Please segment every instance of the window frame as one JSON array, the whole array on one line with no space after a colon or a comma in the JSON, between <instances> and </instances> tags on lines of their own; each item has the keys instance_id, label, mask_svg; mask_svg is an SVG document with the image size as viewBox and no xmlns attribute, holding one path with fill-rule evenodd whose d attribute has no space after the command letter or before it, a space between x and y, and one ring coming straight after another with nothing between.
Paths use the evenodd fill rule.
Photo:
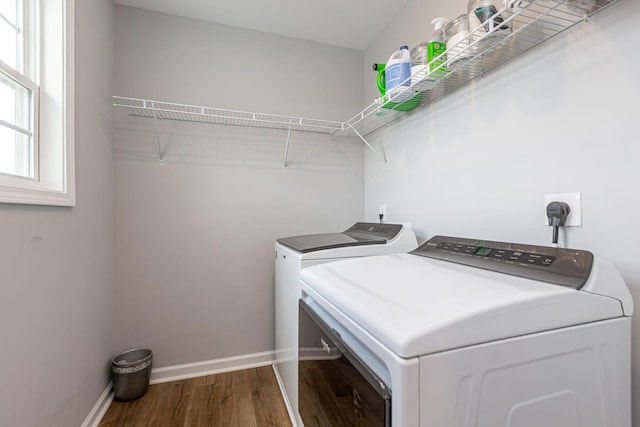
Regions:
<instances>
[{"instance_id":1,"label":"window frame","mask_svg":"<svg viewBox=\"0 0 640 427\"><path fill-rule=\"evenodd\" d=\"M74 0L35 0L29 5L25 4L24 17L25 32L29 33L28 39L23 39L24 73L15 72L11 78L26 86L22 79L31 80L36 89L33 93L34 111L33 115L34 151L34 178L0 173L0 203L64 206L75 206L74 123L74 36ZM45 61L44 51L48 53Z\"/></svg>"},{"instance_id":2,"label":"window frame","mask_svg":"<svg viewBox=\"0 0 640 427\"><path fill-rule=\"evenodd\" d=\"M39 180L39 122L40 100L40 90L38 85L26 76L14 70L10 67L0 61L0 73L4 74L9 80L13 80L15 84L25 87L30 93L30 124L28 130L14 124L5 122L0 119L0 126L13 130L27 136L31 139L30 148L32 152L30 164L29 168L31 172L29 176L15 175L0 173L8 182L13 181L14 178L21 180L28 179L35 180Z\"/></svg>"}]
</instances>

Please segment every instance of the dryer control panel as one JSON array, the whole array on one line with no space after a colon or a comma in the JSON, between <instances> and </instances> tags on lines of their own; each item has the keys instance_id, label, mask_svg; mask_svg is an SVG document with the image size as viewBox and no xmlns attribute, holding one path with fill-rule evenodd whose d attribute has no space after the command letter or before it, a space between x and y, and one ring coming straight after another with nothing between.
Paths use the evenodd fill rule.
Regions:
<instances>
[{"instance_id":1,"label":"dryer control panel","mask_svg":"<svg viewBox=\"0 0 640 427\"><path fill-rule=\"evenodd\" d=\"M443 236L435 236L412 252L411 254L448 261L550 283L581 289L589 278L593 262L593 254L588 251L560 248L462 238Z\"/></svg>"},{"instance_id":2,"label":"dryer control panel","mask_svg":"<svg viewBox=\"0 0 640 427\"><path fill-rule=\"evenodd\" d=\"M357 222L343 233L355 237L374 239L379 239L387 241L393 239L402 229L402 224L379 223Z\"/></svg>"}]
</instances>

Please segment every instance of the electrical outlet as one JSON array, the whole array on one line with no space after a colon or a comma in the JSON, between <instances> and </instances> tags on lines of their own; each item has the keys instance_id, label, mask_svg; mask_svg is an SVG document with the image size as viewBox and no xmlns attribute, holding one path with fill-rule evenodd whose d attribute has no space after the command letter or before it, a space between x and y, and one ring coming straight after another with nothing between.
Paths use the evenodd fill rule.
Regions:
<instances>
[{"instance_id":1,"label":"electrical outlet","mask_svg":"<svg viewBox=\"0 0 640 427\"><path fill-rule=\"evenodd\" d=\"M565 223L565 227L569 226L582 226L581 197L581 192L575 193L548 194L544 196L544 213L545 225L549 225L549 221L545 211L548 204L555 201L564 202L568 204L570 208L570 212Z\"/></svg>"},{"instance_id":2,"label":"electrical outlet","mask_svg":"<svg viewBox=\"0 0 640 427\"><path fill-rule=\"evenodd\" d=\"M382 216L381 220L386 220L387 218L387 205L385 204L381 204L379 207L379 215L383 215Z\"/></svg>"}]
</instances>

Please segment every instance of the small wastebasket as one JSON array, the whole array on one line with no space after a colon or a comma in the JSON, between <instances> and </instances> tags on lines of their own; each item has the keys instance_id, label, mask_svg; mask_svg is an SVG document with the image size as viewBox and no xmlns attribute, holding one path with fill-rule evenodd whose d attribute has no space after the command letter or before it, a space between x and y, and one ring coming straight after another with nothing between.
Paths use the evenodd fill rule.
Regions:
<instances>
[{"instance_id":1,"label":"small wastebasket","mask_svg":"<svg viewBox=\"0 0 640 427\"><path fill-rule=\"evenodd\" d=\"M151 350L145 349L132 349L116 355L112 361L112 375L115 399L121 401L129 401L137 399L145 394L148 388L152 363L152 354Z\"/></svg>"}]
</instances>

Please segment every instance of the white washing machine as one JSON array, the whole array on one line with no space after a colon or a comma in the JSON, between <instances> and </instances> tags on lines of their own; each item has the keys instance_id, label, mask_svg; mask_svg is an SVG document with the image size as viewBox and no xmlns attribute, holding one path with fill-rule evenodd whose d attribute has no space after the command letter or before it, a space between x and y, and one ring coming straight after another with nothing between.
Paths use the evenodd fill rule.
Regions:
<instances>
[{"instance_id":1,"label":"white washing machine","mask_svg":"<svg viewBox=\"0 0 640 427\"><path fill-rule=\"evenodd\" d=\"M371 425L402 427L631 427L631 317L634 305L625 283L612 265L586 251L436 236L411 253L342 261L306 269L301 272L302 294L300 304L301 336L320 336L314 350L299 349L299 410L302 420L313 426ZM303 330L303 325L311 325L309 331Z\"/></svg>"},{"instance_id":2,"label":"white washing machine","mask_svg":"<svg viewBox=\"0 0 640 427\"><path fill-rule=\"evenodd\" d=\"M276 294L275 298L276 320L276 359L275 370L282 393L294 426L300 422L297 412L298 396L297 388L298 382L297 372L298 366L298 303L300 296L300 271L307 267L341 259L407 252L416 248L418 244L414 233L408 225L385 223L374 223L358 222L343 232L295 236L278 239L275 245L275 280Z\"/></svg>"}]
</instances>

